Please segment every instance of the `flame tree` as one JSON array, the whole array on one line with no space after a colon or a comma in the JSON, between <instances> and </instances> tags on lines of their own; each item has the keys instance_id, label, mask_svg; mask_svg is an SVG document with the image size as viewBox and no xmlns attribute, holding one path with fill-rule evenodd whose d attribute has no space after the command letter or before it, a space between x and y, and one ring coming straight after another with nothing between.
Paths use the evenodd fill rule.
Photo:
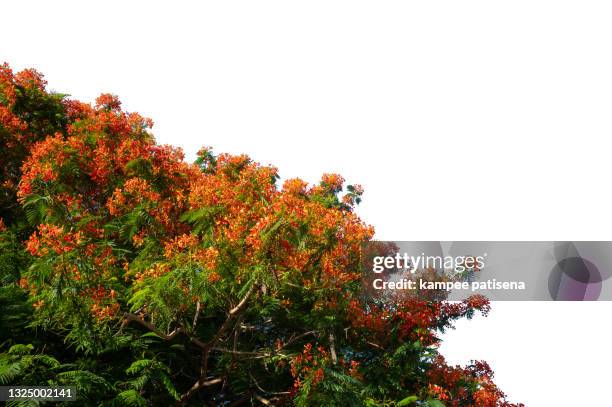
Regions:
<instances>
[{"instance_id":1,"label":"flame tree","mask_svg":"<svg viewBox=\"0 0 612 407\"><path fill-rule=\"evenodd\" d=\"M238 405L243 404L317 406L511 406L492 380L493 373L485 362L476 362L464 367L447 365L437 351L438 334L457 319L490 310L486 299L476 296L461 303L404 298L390 304L362 296L360 260L363 243L373 238L374 231L353 212L363 193L359 186L346 185L340 175L326 174L316 186L294 178L279 186L277 168L260 165L244 155L215 154L207 147L199 151L196 163L186 163L179 148L157 144L151 134L152 120L124 111L116 95L102 94L93 106L47 90L43 77L33 69L14 74L7 64L0 67L0 280L0 341L0 384L77 386L82 405Z\"/></svg>"}]
</instances>

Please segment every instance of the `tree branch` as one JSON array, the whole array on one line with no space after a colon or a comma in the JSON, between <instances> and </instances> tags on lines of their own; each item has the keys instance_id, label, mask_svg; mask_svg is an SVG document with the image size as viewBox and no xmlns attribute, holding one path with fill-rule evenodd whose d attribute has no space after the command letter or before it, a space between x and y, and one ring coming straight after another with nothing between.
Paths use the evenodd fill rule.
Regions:
<instances>
[{"instance_id":1,"label":"tree branch","mask_svg":"<svg viewBox=\"0 0 612 407\"><path fill-rule=\"evenodd\" d=\"M162 339L168 341L172 340L175 336L181 333L185 334L189 338L192 343L201 348L205 348L206 344L197 338L190 335L181 327L178 327L168 334L165 333L151 323L139 317L138 315L130 313L124 313L124 321L121 326L125 326L131 322L135 322L146 328L150 331L154 333Z\"/></svg>"},{"instance_id":2,"label":"tree branch","mask_svg":"<svg viewBox=\"0 0 612 407\"><path fill-rule=\"evenodd\" d=\"M242 351L235 349L231 349L220 347L214 347L210 349L212 350L230 354L244 356L254 356L257 358L267 357L280 354L282 350L296 342L302 338L309 335L318 333L318 331L309 331L295 336L295 334L290 337L288 341L278 348L270 351L266 350L254 351Z\"/></svg>"},{"instance_id":3,"label":"tree branch","mask_svg":"<svg viewBox=\"0 0 612 407\"><path fill-rule=\"evenodd\" d=\"M222 382L224 380L221 378L217 378L208 380L204 380L202 378L197 381L194 384L187 392L183 393L175 405L180 406L184 406L187 401L191 398L193 394L200 390L203 387L208 387Z\"/></svg>"},{"instance_id":4,"label":"tree branch","mask_svg":"<svg viewBox=\"0 0 612 407\"><path fill-rule=\"evenodd\" d=\"M270 400L266 399L261 396L255 393L254 398L257 400L261 403L267 406L274 406L274 405Z\"/></svg>"},{"instance_id":5,"label":"tree branch","mask_svg":"<svg viewBox=\"0 0 612 407\"><path fill-rule=\"evenodd\" d=\"M253 293L257 287L257 284L253 284L249 289L245 295L236 306L231 309L227 318L215 335L211 340L206 343L207 348L212 348L214 345L221 337L229 327L233 319L245 306L248 300Z\"/></svg>"},{"instance_id":6,"label":"tree branch","mask_svg":"<svg viewBox=\"0 0 612 407\"><path fill-rule=\"evenodd\" d=\"M196 304L196 309L195 314L193 320L192 327L192 331L195 333L196 328L200 313L201 309L201 305L200 301L197 301Z\"/></svg>"},{"instance_id":7,"label":"tree branch","mask_svg":"<svg viewBox=\"0 0 612 407\"><path fill-rule=\"evenodd\" d=\"M335 338L332 332L329 335L330 348L331 358L334 365L338 364L337 363L337 356L335 348Z\"/></svg>"},{"instance_id":8,"label":"tree branch","mask_svg":"<svg viewBox=\"0 0 612 407\"><path fill-rule=\"evenodd\" d=\"M192 396L196 392L202 387L201 383L203 379L207 374L208 368L208 357L211 350L229 328L237 315L243 310L251 296L258 286L259 285L253 283L243 298L239 302L238 304L229 311L228 316L215 335L212 339L205 343L200 342L202 350L201 362L200 379L194 384L190 390L182 395L180 400L183 404L178 405L184 405Z\"/></svg>"}]
</instances>

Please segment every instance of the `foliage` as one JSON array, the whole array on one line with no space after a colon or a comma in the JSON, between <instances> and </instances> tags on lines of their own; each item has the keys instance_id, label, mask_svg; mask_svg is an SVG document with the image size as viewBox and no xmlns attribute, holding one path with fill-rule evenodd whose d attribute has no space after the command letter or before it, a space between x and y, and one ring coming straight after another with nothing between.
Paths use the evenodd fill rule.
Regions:
<instances>
[{"instance_id":1,"label":"foliage","mask_svg":"<svg viewBox=\"0 0 612 407\"><path fill-rule=\"evenodd\" d=\"M452 326L454 320L490 310L487 299L475 296L461 303L404 298L392 303L363 296L360 264L363 243L373 238L374 229L361 221L354 212L363 192L360 186L346 186L339 175L325 174L316 186L297 179L286 180L279 188L277 169L259 164L243 155L216 154L204 147L193 165L185 162L180 149L156 144L150 132L151 120L123 111L116 96L104 94L92 106L47 91L41 75L31 70L14 75L6 64L0 70L0 146L2 150L0 241L0 290L2 350L0 357L1 383L75 385L83 405L214 405L247 404L312 406L339 405L392 406L511 406L492 381L493 373L483 361L464 367L449 367L437 352L438 331Z\"/></svg>"}]
</instances>

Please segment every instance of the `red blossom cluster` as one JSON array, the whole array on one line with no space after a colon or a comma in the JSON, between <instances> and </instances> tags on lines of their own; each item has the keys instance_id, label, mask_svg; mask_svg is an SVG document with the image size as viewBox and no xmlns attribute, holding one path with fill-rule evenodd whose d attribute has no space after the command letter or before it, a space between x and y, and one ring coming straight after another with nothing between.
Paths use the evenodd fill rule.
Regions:
<instances>
[{"instance_id":1,"label":"red blossom cluster","mask_svg":"<svg viewBox=\"0 0 612 407\"><path fill-rule=\"evenodd\" d=\"M26 244L27 250L34 256L42 256L46 255L51 251L57 254L67 253L73 251L81 242L83 234L79 231L74 232L64 231L65 228L50 224L43 224L39 226L37 231L32 234Z\"/></svg>"},{"instance_id":2,"label":"red blossom cluster","mask_svg":"<svg viewBox=\"0 0 612 407\"><path fill-rule=\"evenodd\" d=\"M140 247L145 239L155 239L161 246L189 229L178 217L187 209L187 195L191 181L201 173L197 167L184 162L182 152L177 148L157 145L148 130L153 123L135 113L122 112L119 100L113 95L102 95L94 107L76 101L61 100L69 121L63 131L58 131L31 145L22 166L17 195L24 206L37 205L40 196L47 203L42 215L52 220L40 225L27 241L27 250L36 257L49 257L57 270L72 270L75 263L79 268L68 277L79 282L82 291L106 286L104 293L111 293L108 283L116 279L122 279L126 269L118 267L118 260L125 252L116 253L109 241L127 239L136 247ZM108 304L101 305L94 300L90 311L98 318L112 317L119 306L116 298L108 296ZM13 80L24 82L31 86L45 86L39 77L29 72ZM115 220L130 218L135 220L131 229L109 229ZM211 253L200 253L200 257L212 262ZM141 218L152 219L145 222Z\"/></svg>"},{"instance_id":3,"label":"red blossom cluster","mask_svg":"<svg viewBox=\"0 0 612 407\"><path fill-rule=\"evenodd\" d=\"M4 102L0 104L0 124L10 133L14 135L14 138L6 140L6 148L16 147L18 143L27 142L27 135L28 127L26 122L22 120L12 111L17 99L17 87L25 85L28 86L37 86L33 83L29 85L26 76L34 76L34 70L26 70L15 75L6 62L0 66L0 94ZM44 85L44 82L39 85Z\"/></svg>"},{"instance_id":4,"label":"red blossom cluster","mask_svg":"<svg viewBox=\"0 0 612 407\"><path fill-rule=\"evenodd\" d=\"M385 344L392 340L402 340L418 341L425 346L436 345L439 341L435 330L448 327L452 321L479 310L485 316L491 308L487 297L479 295L474 295L461 302L451 302L433 301L410 298L404 298L392 303L369 303L365 305L354 299L350 304L350 313L352 324L355 328L366 330L371 338ZM397 336L394 338L388 333L394 331L392 327L396 327Z\"/></svg>"},{"instance_id":5,"label":"red blossom cluster","mask_svg":"<svg viewBox=\"0 0 612 407\"><path fill-rule=\"evenodd\" d=\"M298 389L302 386L304 381L308 380L311 388L315 388L324 379L324 368L329 362L329 357L328 353L323 347L319 346L313 350L313 346L311 343L307 343L304 347L302 353L297 355L292 361L291 366L291 373L294 379L294 389Z\"/></svg>"},{"instance_id":6,"label":"red blossom cluster","mask_svg":"<svg viewBox=\"0 0 612 407\"><path fill-rule=\"evenodd\" d=\"M116 317L120 307L118 303L114 301L117 295L115 290L106 288L101 286L86 289L80 294L82 297L86 297L91 302L90 309L91 314L98 320L103 320Z\"/></svg>"},{"instance_id":7,"label":"red blossom cluster","mask_svg":"<svg viewBox=\"0 0 612 407\"><path fill-rule=\"evenodd\" d=\"M430 395L444 401L445 405L451 407L458 407L468 405L473 405L481 407L524 407L524 404L513 404L505 401L505 394L493 383L493 372L487 363L482 361L474 361L466 367L454 366L449 366L442 356L438 356L427 372L427 376L430 381L428 390Z\"/></svg>"},{"instance_id":8,"label":"red blossom cluster","mask_svg":"<svg viewBox=\"0 0 612 407\"><path fill-rule=\"evenodd\" d=\"M373 229L362 222L354 213L328 206L319 198L342 187L342 177L326 175L319 186L309 187L304 181L297 179L287 180L280 191L276 189L277 170L272 167L261 166L245 156L231 156L223 153L214 160L210 160L210 149L200 150L200 157L206 157L206 171L193 180L188 198L190 209L210 208L211 233L217 246L236 245L243 255L239 262L245 270L265 257L275 264L275 273L291 273L308 285L312 274L313 259L319 246L333 240L334 244L317 260L324 273L320 276L331 285L338 286L360 278L359 270L355 267L362 242L372 237ZM303 229L308 240L299 245L295 243L296 233Z\"/></svg>"},{"instance_id":9,"label":"red blossom cluster","mask_svg":"<svg viewBox=\"0 0 612 407\"><path fill-rule=\"evenodd\" d=\"M21 164L33 144L47 137L50 131L56 131L61 125L61 120L57 118L57 112L53 110L53 106L59 106L58 98L47 94L45 88L46 84L41 74L29 68L15 74L7 63L0 64L0 152L0 208L12 208L21 175ZM38 112L34 115L23 109L29 105L29 101L38 98L37 105L49 111ZM50 173L46 172L47 178Z\"/></svg>"}]
</instances>

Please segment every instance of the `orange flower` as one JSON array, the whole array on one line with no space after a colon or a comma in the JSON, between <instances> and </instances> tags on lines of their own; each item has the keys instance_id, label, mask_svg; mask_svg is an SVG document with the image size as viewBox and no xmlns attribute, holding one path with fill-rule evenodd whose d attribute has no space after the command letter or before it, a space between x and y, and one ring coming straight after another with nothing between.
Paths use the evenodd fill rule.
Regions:
<instances>
[{"instance_id":1,"label":"orange flower","mask_svg":"<svg viewBox=\"0 0 612 407\"><path fill-rule=\"evenodd\" d=\"M121 106L121 103L116 95L106 93L101 95L96 99L96 103L95 107L98 109L119 110Z\"/></svg>"},{"instance_id":2,"label":"orange flower","mask_svg":"<svg viewBox=\"0 0 612 407\"><path fill-rule=\"evenodd\" d=\"M221 277L218 273L213 271L208 276L208 282L212 284L216 283L217 282L221 279Z\"/></svg>"}]
</instances>

